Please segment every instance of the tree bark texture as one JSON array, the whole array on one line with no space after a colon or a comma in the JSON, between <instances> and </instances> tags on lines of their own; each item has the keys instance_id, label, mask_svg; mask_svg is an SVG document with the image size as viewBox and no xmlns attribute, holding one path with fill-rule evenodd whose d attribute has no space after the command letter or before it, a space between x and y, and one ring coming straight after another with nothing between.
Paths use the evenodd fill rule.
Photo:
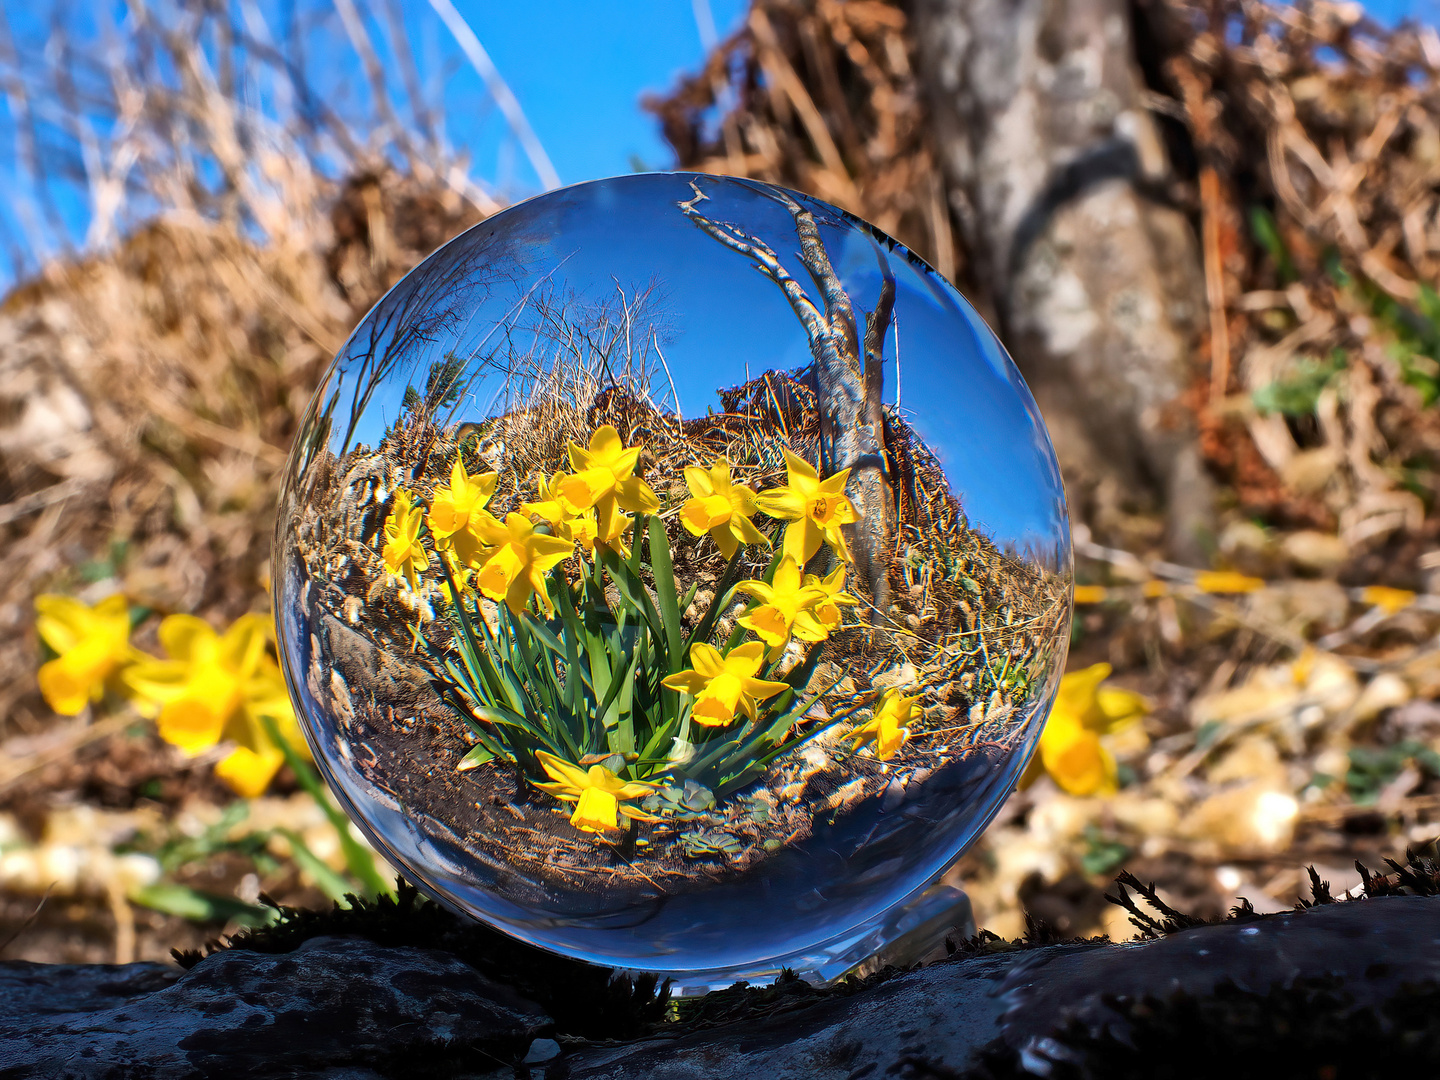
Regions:
<instances>
[{"instance_id":1,"label":"tree bark texture","mask_svg":"<svg viewBox=\"0 0 1440 1080\"><path fill-rule=\"evenodd\" d=\"M1167 181L1169 167L1135 59L1131 20L1124 0L912 0L913 33L951 203L971 265L971 277L997 315L1001 331L1041 405L1072 483L1115 505L1149 490L1166 502L1169 546L1177 558L1199 559L1212 509L1191 416L1178 400L1190 381L1189 347L1206 304L1194 228L1180 211L1151 196Z\"/></svg>"}]
</instances>

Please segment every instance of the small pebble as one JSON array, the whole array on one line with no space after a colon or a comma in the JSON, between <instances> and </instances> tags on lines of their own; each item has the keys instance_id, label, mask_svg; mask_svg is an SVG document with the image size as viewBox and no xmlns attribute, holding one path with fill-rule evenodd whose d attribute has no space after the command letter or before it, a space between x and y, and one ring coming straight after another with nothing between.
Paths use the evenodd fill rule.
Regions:
<instances>
[{"instance_id":1,"label":"small pebble","mask_svg":"<svg viewBox=\"0 0 1440 1080\"><path fill-rule=\"evenodd\" d=\"M533 1041L522 1063L527 1064L535 1064L549 1061L560 1054L560 1046L554 1039L542 1038Z\"/></svg>"},{"instance_id":2,"label":"small pebble","mask_svg":"<svg viewBox=\"0 0 1440 1080\"><path fill-rule=\"evenodd\" d=\"M882 811L889 812L897 808L904 801L905 793L905 783L898 777L889 783L885 789L882 801Z\"/></svg>"}]
</instances>

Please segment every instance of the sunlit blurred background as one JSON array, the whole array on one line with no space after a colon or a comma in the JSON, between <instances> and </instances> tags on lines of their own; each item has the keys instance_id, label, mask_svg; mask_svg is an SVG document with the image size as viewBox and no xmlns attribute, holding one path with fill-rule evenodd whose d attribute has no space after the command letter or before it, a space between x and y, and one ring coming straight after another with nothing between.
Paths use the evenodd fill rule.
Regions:
<instances>
[{"instance_id":1,"label":"sunlit blurred background","mask_svg":"<svg viewBox=\"0 0 1440 1080\"><path fill-rule=\"evenodd\" d=\"M1176 486L1109 473L1063 410L1068 391L1038 357L1053 316L992 292L979 225L934 102L945 93L907 6L882 0L642 0L638 2L137 1L5 5L0 40L0 534L0 958L52 961L154 960L271 917L261 897L307 905L387 889L393 881L319 788L269 660L244 668L178 643L199 618L217 643L262 631L276 487L296 422L323 367L376 298L440 243L500 208L559 185L632 171L681 167L756 176L825 197L881 225L951 278L999 325L1050 414L1071 494L1079 582L1069 681L1036 763L985 839L947 875L971 895L980 926L1009 938L1042 924L1063 936L1132 933L1104 890L1127 867L1182 909L1209 917L1242 901L1276 911L1307 895L1309 865L1339 892L1440 832L1440 298L1440 38L1433 0L1291 7L1147 0L1127 7L1122 64L1145 119L1161 162L1135 183L1146 205L1168 207L1193 264L1179 390L1138 426L1186 432L1208 501L1190 533L1175 536ZM173 702L204 698L205 732L181 737Z\"/></svg>"}]
</instances>

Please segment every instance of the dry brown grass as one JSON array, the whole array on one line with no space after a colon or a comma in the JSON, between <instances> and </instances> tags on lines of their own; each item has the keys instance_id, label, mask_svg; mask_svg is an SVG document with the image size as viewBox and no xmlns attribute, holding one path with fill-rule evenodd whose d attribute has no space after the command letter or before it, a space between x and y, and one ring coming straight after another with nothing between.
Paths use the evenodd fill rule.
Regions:
<instances>
[{"instance_id":1,"label":"dry brown grass","mask_svg":"<svg viewBox=\"0 0 1440 1080\"><path fill-rule=\"evenodd\" d=\"M276 487L291 439L321 371L351 328L377 298L432 249L499 206L436 139L436 111L415 96L393 102L383 77L371 72L369 107L343 117L322 105L305 60L317 37L276 32L210 4L185 2L157 14L138 7L124 38L88 42L52 36L51 61L41 62L25 47L0 50L0 65L15 112L18 161L38 181L14 200L19 246L44 267L0 305L0 527L10 560L0 596L0 734L37 730L51 719L34 690L33 596L46 588L96 593L120 588L158 612L193 611L219 621L265 605ZM57 258L47 201L68 183L89 205L88 256ZM409 60L408 46L393 19L384 38L376 11L360 10L328 47ZM272 108L256 111L256 87L271 94Z\"/></svg>"},{"instance_id":2,"label":"dry brown grass","mask_svg":"<svg viewBox=\"0 0 1440 1080\"><path fill-rule=\"evenodd\" d=\"M926 122L902 9L883 1L802 3L761 0L752 4L744 28L712 52L701 72L684 79L669 97L648 99L645 106L657 115L682 167L759 179L811 193L865 218L920 253L948 278L957 278L960 256Z\"/></svg>"}]
</instances>

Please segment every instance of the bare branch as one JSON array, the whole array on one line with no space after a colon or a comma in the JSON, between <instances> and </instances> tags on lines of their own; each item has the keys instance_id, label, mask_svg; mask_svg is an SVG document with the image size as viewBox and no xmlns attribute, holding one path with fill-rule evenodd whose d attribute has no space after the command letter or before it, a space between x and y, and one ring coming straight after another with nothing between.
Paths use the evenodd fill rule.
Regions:
<instances>
[{"instance_id":1,"label":"bare branch","mask_svg":"<svg viewBox=\"0 0 1440 1080\"><path fill-rule=\"evenodd\" d=\"M813 213L783 191L767 191L791 216L801 248L799 256L825 301L824 314L783 266L770 245L732 224L715 221L701 214L697 205L708 198L692 180L693 198L676 204L700 230L726 247L751 259L755 268L779 286L803 326L813 358L821 427L821 473L828 476L849 468L847 492L862 518L848 528L858 576L870 590L872 618L882 621L889 607L888 569L892 559L896 504L884 449L883 344L893 311L896 285L882 251L875 248L883 282L876 308L867 316L863 357L852 300L831 263Z\"/></svg>"}]
</instances>

